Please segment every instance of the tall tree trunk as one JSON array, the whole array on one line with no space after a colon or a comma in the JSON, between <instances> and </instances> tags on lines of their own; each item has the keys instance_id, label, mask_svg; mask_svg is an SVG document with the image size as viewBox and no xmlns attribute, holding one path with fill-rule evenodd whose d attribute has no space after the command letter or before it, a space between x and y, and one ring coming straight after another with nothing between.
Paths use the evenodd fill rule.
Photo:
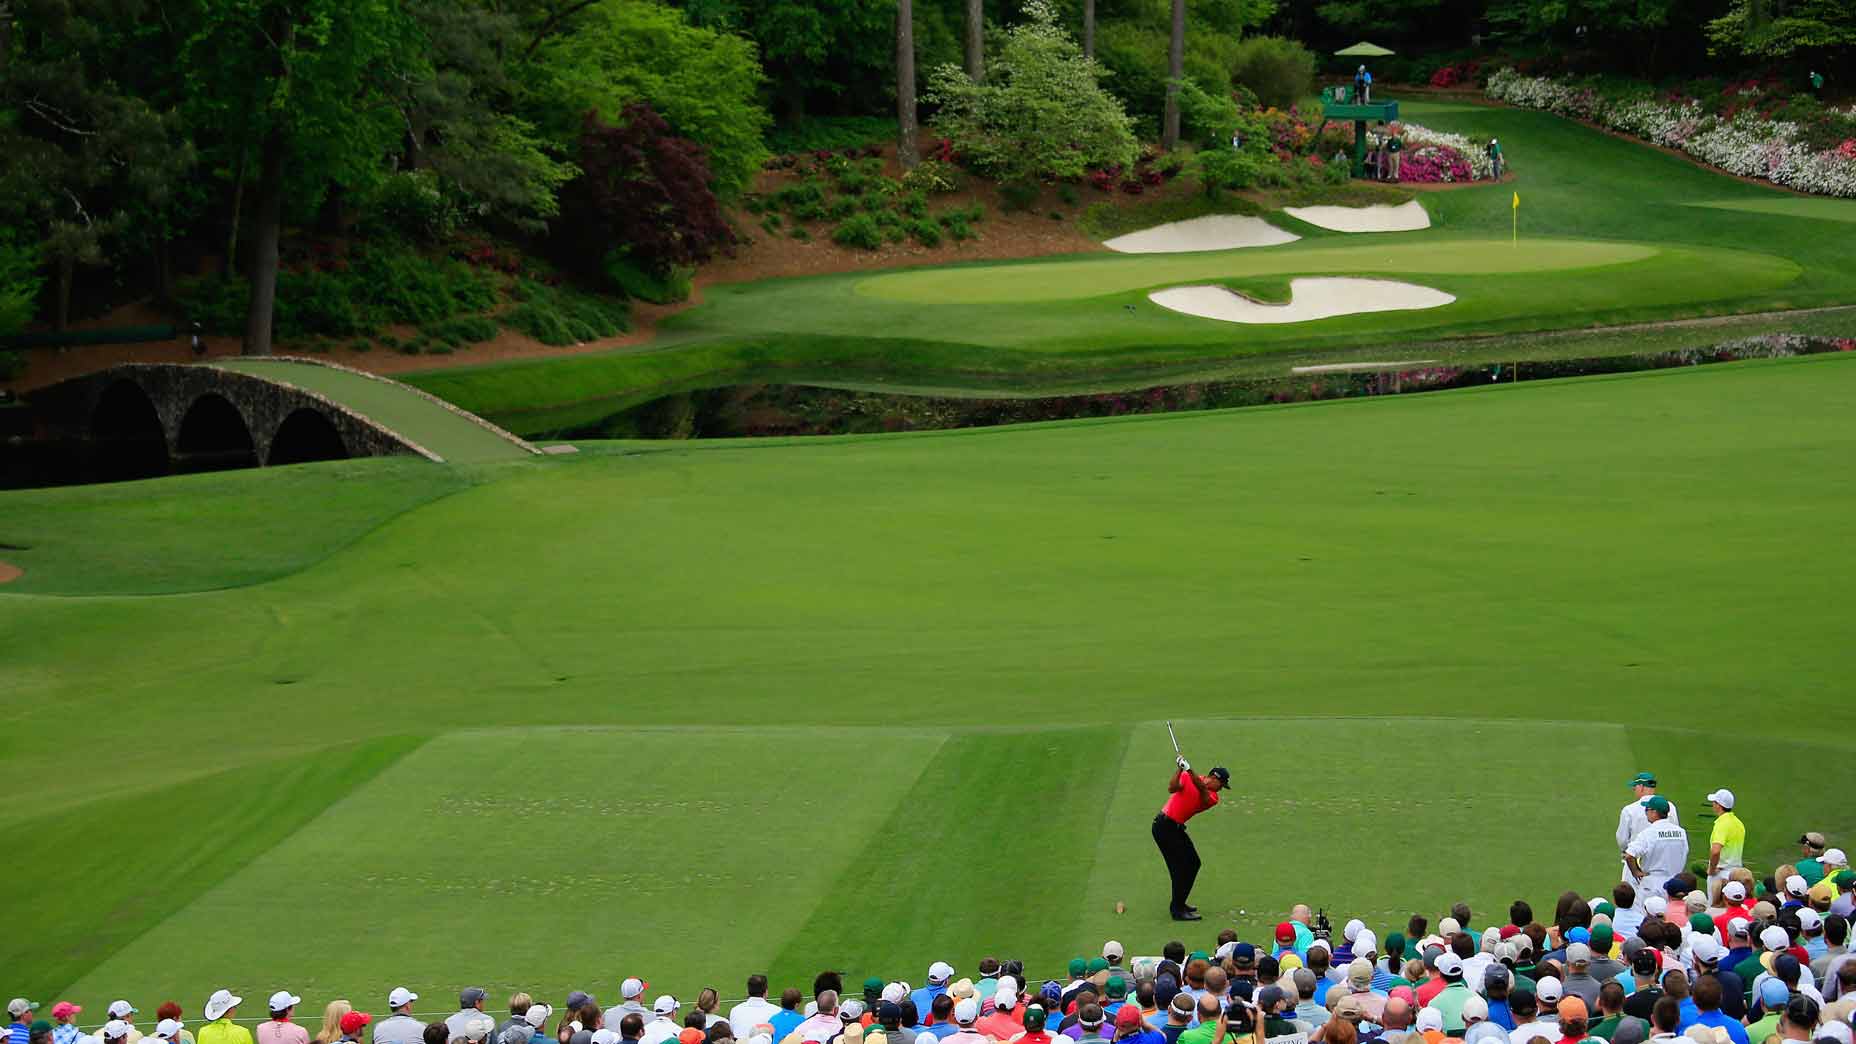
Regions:
<instances>
[{"instance_id":1,"label":"tall tree trunk","mask_svg":"<svg viewBox=\"0 0 1856 1044\"><path fill-rule=\"evenodd\" d=\"M250 298L243 354L250 356L267 356L272 354L272 332L279 263L285 144L281 130L271 129L262 146L256 216L256 234L250 268Z\"/></svg>"},{"instance_id":2,"label":"tall tree trunk","mask_svg":"<svg viewBox=\"0 0 1856 1044\"><path fill-rule=\"evenodd\" d=\"M235 184L230 227L224 266L224 275L229 278L237 273L237 248L239 237L243 195L244 191L246 159L249 149L241 145L234 173Z\"/></svg>"},{"instance_id":3,"label":"tall tree trunk","mask_svg":"<svg viewBox=\"0 0 1856 1044\"><path fill-rule=\"evenodd\" d=\"M965 35L965 66L967 74L976 82L984 79L983 13L983 0L967 0Z\"/></svg>"},{"instance_id":4,"label":"tall tree trunk","mask_svg":"<svg viewBox=\"0 0 1856 1044\"><path fill-rule=\"evenodd\" d=\"M899 128L898 159L905 169L913 168L919 161L917 146L917 109L911 0L897 0L896 51L897 85L897 108Z\"/></svg>"},{"instance_id":5,"label":"tall tree trunk","mask_svg":"<svg viewBox=\"0 0 1856 1044\"><path fill-rule=\"evenodd\" d=\"M1095 0L1083 0L1083 19L1082 42L1083 53L1086 58L1093 59L1095 55L1095 37L1096 31Z\"/></svg>"},{"instance_id":6,"label":"tall tree trunk","mask_svg":"<svg viewBox=\"0 0 1856 1044\"><path fill-rule=\"evenodd\" d=\"M1179 93L1180 81L1183 77L1183 60L1185 29L1185 0L1172 0L1172 22L1169 52L1169 76L1166 90L1163 135L1163 147L1170 150L1177 146L1180 130Z\"/></svg>"}]
</instances>

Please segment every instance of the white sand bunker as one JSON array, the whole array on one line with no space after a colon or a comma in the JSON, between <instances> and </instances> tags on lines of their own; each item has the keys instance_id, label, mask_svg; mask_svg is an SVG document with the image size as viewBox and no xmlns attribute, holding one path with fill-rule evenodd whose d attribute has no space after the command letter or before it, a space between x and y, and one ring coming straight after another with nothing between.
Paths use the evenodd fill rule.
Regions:
<instances>
[{"instance_id":1,"label":"white sand bunker","mask_svg":"<svg viewBox=\"0 0 1856 1044\"><path fill-rule=\"evenodd\" d=\"M1167 253L1224 250L1238 248L1278 245L1295 241L1302 237L1281 229L1260 218L1231 215L1211 215L1162 225L1107 240L1104 245L1114 251L1128 253Z\"/></svg>"},{"instance_id":2,"label":"white sand bunker","mask_svg":"<svg viewBox=\"0 0 1856 1044\"><path fill-rule=\"evenodd\" d=\"M1428 228L1432 225L1427 212L1416 199L1397 206L1377 205L1362 207L1321 206L1305 207L1285 207L1284 212L1297 219L1328 230L1352 233L1411 231Z\"/></svg>"},{"instance_id":3,"label":"white sand bunker","mask_svg":"<svg viewBox=\"0 0 1856 1044\"><path fill-rule=\"evenodd\" d=\"M1360 313L1434 308L1454 302L1455 296L1435 289L1396 281L1358 278L1320 277L1291 280L1291 302L1287 304L1262 304L1220 286L1193 286L1172 288L1151 293L1148 298L1164 308L1199 317L1230 322L1257 324L1297 323Z\"/></svg>"}]
</instances>

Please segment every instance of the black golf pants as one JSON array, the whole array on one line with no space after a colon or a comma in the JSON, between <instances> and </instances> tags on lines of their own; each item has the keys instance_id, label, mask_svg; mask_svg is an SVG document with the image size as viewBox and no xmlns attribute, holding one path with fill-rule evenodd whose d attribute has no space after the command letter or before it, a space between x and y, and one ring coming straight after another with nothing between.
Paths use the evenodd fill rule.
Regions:
<instances>
[{"instance_id":1,"label":"black golf pants","mask_svg":"<svg viewBox=\"0 0 1856 1044\"><path fill-rule=\"evenodd\" d=\"M1154 839L1165 861L1171 881L1170 913L1182 913L1188 905L1188 899L1201 866L1201 860L1185 827L1163 814L1156 814L1152 829Z\"/></svg>"}]
</instances>

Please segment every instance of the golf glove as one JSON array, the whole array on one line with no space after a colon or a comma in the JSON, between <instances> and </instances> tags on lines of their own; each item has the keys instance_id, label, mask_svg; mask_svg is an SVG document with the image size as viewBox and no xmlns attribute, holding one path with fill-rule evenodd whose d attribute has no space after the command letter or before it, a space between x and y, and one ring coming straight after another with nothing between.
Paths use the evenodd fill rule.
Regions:
<instances>
[{"instance_id":1,"label":"golf glove","mask_svg":"<svg viewBox=\"0 0 1856 1044\"><path fill-rule=\"evenodd\" d=\"M1178 756L1176 759L1176 763L1181 771L1190 771L1190 766L1186 759L1182 756Z\"/></svg>"}]
</instances>

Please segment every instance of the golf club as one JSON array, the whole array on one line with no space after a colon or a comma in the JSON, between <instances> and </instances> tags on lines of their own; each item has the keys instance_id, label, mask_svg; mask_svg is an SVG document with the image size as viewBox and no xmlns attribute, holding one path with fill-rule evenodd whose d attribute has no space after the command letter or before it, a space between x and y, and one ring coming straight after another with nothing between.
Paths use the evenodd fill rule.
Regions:
<instances>
[{"instance_id":1,"label":"golf club","mask_svg":"<svg viewBox=\"0 0 1856 1044\"><path fill-rule=\"evenodd\" d=\"M1166 721L1166 727L1174 750L1177 757L1183 756L1172 726L1170 721Z\"/></svg>"}]
</instances>

